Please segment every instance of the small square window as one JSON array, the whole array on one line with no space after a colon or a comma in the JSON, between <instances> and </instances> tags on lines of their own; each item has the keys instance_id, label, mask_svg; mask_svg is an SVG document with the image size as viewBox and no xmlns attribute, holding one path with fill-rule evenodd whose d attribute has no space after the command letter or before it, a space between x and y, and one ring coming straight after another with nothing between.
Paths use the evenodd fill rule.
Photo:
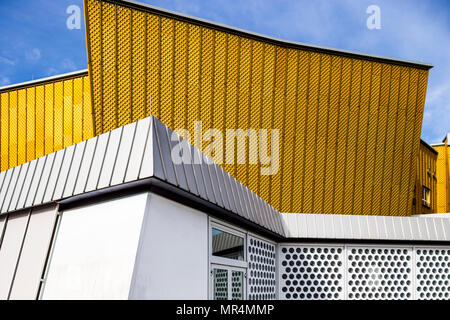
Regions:
<instances>
[{"instance_id":1,"label":"small square window","mask_svg":"<svg viewBox=\"0 0 450 320\"><path fill-rule=\"evenodd\" d=\"M422 202L424 206L430 208L431 200L431 193L429 188L423 186L422 189Z\"/></svg>"},{"instance_id":2,"label":"small square window","mask_svg":"<svg viewBox=\"0 0 450 320\"><path fill-rule=\"evenodd\" d=\"M212 255L215 256L237 260L244 261L244 238L212 227Z\"/></svg>"}]
</instances>

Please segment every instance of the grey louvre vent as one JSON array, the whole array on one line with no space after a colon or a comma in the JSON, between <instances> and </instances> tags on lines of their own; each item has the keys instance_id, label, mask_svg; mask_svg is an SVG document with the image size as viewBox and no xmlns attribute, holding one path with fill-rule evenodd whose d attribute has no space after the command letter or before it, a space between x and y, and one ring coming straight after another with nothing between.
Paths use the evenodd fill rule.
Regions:
<instances>
[{"instance_id":1,"label":"grey louvre vent","mask_svg":"<svg viewBox=\"0 0 450 320\"><path fill-rule=\"evenodd\" d=\"M85 193L144 179L154 177L203 199L273 232L284 235L282 220L279 212L261 199L220 167L209 160L197 149L182 139L154 117L150 117L122 127L48 155L0 173L0 203L1 213L5 213L65 199ZM187 147L198 161L176 164L172 160L171 155L172 147L181 143Z\"/></svg>"}]
</instances>

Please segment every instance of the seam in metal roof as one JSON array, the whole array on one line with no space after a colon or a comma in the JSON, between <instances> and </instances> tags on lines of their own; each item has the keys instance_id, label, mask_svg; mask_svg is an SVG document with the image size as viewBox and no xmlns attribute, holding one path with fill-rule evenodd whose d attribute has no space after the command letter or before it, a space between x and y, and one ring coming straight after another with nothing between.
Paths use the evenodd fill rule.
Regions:
<instances>
[{"instance_id":1,"label":"seam in metal roof","mask_svg":"<svg viewBox=\"0 0 450 320\"><path fill-rule=\"evenodd\" d=\"M223 24L181 13L143 3L130 0L101 0L103 1L121 5L130 6L136 8L140 8L144 10L151 11L180 20L186 20L192 23L223 30L227 32L236 33L242 36L254 38L262 41L269 42L280 45L295 47L311 51L315 51L332 54L362 59L378 61L378 62L396 64L410 66L428 70L434 67L432 64L420 62L368 54L346 50L308 44L300 42L290 41L261 34Z\"/></svg>"},{"instance_id":2,"label":"seam in metal roof","mask_svg":"<svg viewBox=\"0 0 450 320\"><path fill-rule=\"evenodd\" d=\"M281 213L282 217L287 229L287 237L294 238L326 239L379 240L432 241L450 241L450 217L429 217L425 218L412 216L408 217L384 216L353 215L311 214L291 213Z\"/></svg>"},{"instance_id":3,"label":"seam in metal roof","mask_svg":"<svg viewBox=\"0 0 450 320\"><path fill-rule=\"evenodd\" d=\"M174 186L222 208L277 234L284 236L285 232L279 212L254 194L223 169L208 159L197 149L185 141L154 117L149 117L137 122L132 123L24 164L7 170L0 173L0 214L63 200L82 194L148 178L155 177ZM198 159L202 159L201 163L174 164L171 157L172 148L179 143L183 144Z\"/></svg>"}]
</instances>

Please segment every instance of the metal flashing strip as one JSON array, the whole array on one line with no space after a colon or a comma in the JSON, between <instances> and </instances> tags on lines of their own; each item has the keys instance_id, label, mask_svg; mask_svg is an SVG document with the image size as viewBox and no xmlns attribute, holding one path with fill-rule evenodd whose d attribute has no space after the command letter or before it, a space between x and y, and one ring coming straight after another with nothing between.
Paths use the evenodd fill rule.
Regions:
<instances>
[{"instance_id":1,"label":"metal flashing strip","mask_svg":"<svg viewBox=\"0 0 450 320\"><path fill-rule=\"evenodd\" d=\"M42 78L15 84L12 84L0 87L0 91L15 90L21 88L32 86L36 86L36 85L54 81L57 80L66 79L74 77L77 77L81 75L88 75L88 69L82 69L84 70L80 70L68 73Z\"/></svg>"},{"instance_id":2,"label":"metal flashing strip","mask_svg":"<svg viewBox=\"0 0 450 320\"><path fill-rule=\"evenodd\" d=\"M429 217L425 218L412 216L408 217L378 216L354 215L336 215L314 214L290 213L280 213L287 228L287 238L296 239L308 239L312 241L315 239L325 240L323 239L366 241L398 241L402 242L415 241L450 242L450 217ZM328 230L322 233L319 229Z\"/></svg>"},{"instance_id":3,"label":"metal flashing strip","mask_svg":"<svg viewBox=\"0 0 450 320\"><path fill-rule=\"evenodd\" d=\"M249 31L204 19L176 12L147 4L130 0L102 0L116 4L120 4L168 16L177 19L200 25L233 33L243 36L279 45L312 51L356 58L400 65L411 66L428 70L434 67L432 64L407 60L367 54L346 50L338 49L316 45L312 45L300 42L290 41L261 34Z\"/></svg>"}]
</instances>

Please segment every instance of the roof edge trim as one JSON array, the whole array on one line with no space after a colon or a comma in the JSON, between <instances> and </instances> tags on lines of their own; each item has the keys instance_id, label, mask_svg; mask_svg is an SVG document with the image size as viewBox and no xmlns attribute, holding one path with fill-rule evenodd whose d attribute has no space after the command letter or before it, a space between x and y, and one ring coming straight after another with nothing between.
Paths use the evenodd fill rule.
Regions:
<instances>
[{"instance_id":1,"label":"roof edge trim","mask_svg":"<svg viewBox=\"0 0 450 320\"><path fill-rule=\"evenodd\" d=\"M432 147L434 146L427 143L427 142L422 139L420 139L421 144L425 146L426 148L432 152L437 155L438 153L439 152Z\"/></svg>"},{"instance_id":2,"label":"roof edge trim","mask_svg":"<svg viewBox=\"0 0 450 320\"><path fill-rule=\"evenodd\" d=\"M88 73L88 69L83 69L81 70L80 70L68 73L56 75L52 76L24 82L0 87L0 92L32 86L39 84L50 82L63 79L76 77L82 75L87 75Z\"/></svg>"},{"instance_id":3,"label":"roof edge trim","mask_svg":"<svg viewBox=\"0 0 450 320\"><path fill-rule=\"evenodd\" d=\"M366 54L359 52L309 44L272 37L258 33L238 28L185 14L139 2L131 0L101 0L115 4L121 4L130 7L144 10L167 16L174 19L183 20L192 23L225 31L229 33L234 33L238 35L254 38L257 40L268 42L279 45L323 53L338 55L346 57L356 58L384 63L406 66L428 70L434 67L432 64L422 62L407 60L393 58L375 55Z\"/></svg>"}]
</instances>

